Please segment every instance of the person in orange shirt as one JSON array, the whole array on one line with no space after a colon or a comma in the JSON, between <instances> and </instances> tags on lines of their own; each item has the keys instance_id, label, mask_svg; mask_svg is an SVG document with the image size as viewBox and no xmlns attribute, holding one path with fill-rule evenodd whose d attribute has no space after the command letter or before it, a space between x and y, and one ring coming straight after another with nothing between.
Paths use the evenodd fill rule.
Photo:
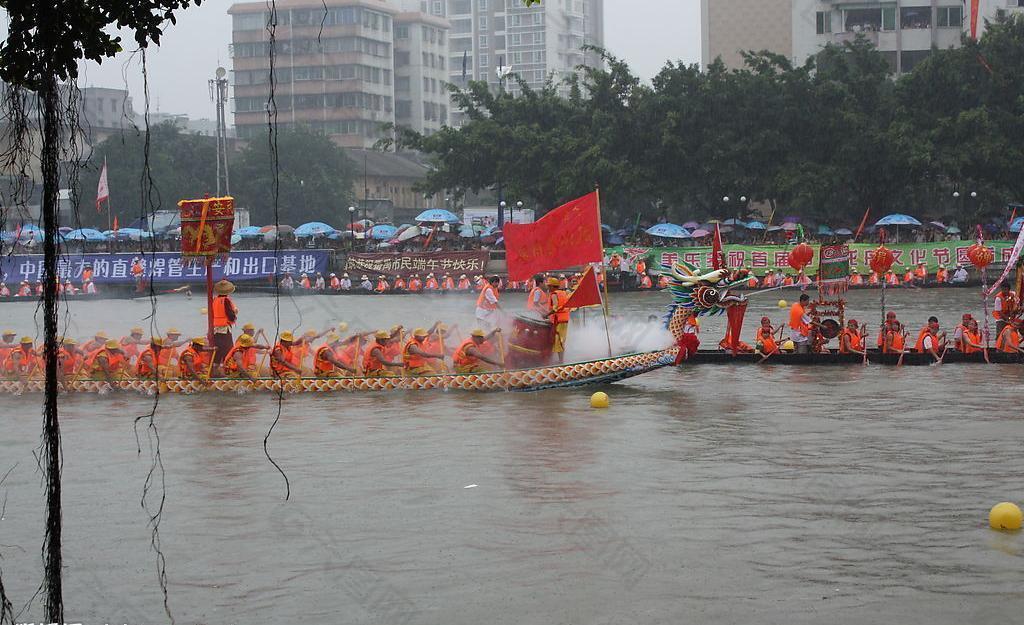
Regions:
<instances>
[{"instance_id":1,"label":"person in orange shirt","mask_svg":"<svg viewBox=\"0 0 1024 625\"><path fill-rule=\"evenodd\" d=\"M899 277L890 269L885 275L885 281L887 285L893 286L897 286L900 284Z\"/></svg>"},{"instance_id":2,"label":"person in orange shirt","mask_svg":"<svg viewBox=\"0 0 1024 625\"><path fill-rule=\"evenodd\" d=\"M915 274L912 269L908 269L905 273L903 277L903 283L906 285L910 285L914 283L915 279Z\"/></svg>"},{"instance_id":3,"label":"person in orange shirt","mask_svg":"<svg viewBox=\"0 0 1024 625\"><path fill-rule=\"evenodd\" d=\"M546 316L550 309L549 295L542 286L544 282L544 277L539 274L533 277L532 282L533 285L528 294L526 309L541 317Z\"/></svg>"},{"instance_id":4,"label":"person in orange shirt","mask_svg":"<svg viewBox=\"0 0 1024 625\"><path fill-rule=\"evenodd\" d=\"M413 273L408 282L408 291L412 293L416 293L422 291L422 282L418 275Z\"/></svg>"},{"instance_id":5,"label":"person in orange shirt","mask_svg":"<svg viewBox=\"0 0 1024 625\"><path fill-rule=\"evenodd\" d=\"M968 326L963 336L963 347L962 351L967 354L978 353L985 350L982 333L979 328L976 320L972 319L966 324Z\"/></svg>"},{"instance_id":6,"label":"person in orange shirt","mask_svg":"<svg viewBox=\"0 0 1024 625\"><path fill-rule=\"evenodd\" d=\"M391 339L392 334L385 330L380 330L375 333L375 339L367 348L363 357L362 365L363 375L367 377L388 377L398 375L393 369L401 368L403 364L400 359L389 359L387 355L387 347Z\"/></svg>"},{"instance_id":7,"label":"person in orange shirt","mask_svg":"<svg viewBox=\"0 0 1024 625\"><path fill-rule=\"evenodd\" d=\"M425 375L439 372L443 364L444 355L439 351L431 351L428 339L430 333L424 328L416 328L413 332L411 337L405 343L402 349L402 358L407 373L414 375Z\"/></svg>"},{"instance_id":8,"label":"person in orange shirt","mask_svg":"<svg viewBox=\"0 0 1024 625\"><path fill-rule=\"evenodd\" d=\"M972 319L972 315L968 313L963 314L961 323L954 328L953 341L953 349L966 353L965 344L965 334L969 329L969 324Z\"/></svg>"},{"instance_id":9,"label":"person in orange shirt","mask_svg":"<svg viewBox=\"0 0 1024 625\"><path fill-rule=\"evenodd\" d=\"M114 339L109 339L103 349L97 350L91 357L87 365L92 378L113 382L123 376L127 366L127 362L119 342Z\"/></svg>"},{"instance_id":10,"label":"person in orange shirt","mask_svg":"<svg viewBox=\"0 0 1024 625\"><path fill-rule=\"evenodd\" d=\"M163 343L163 338L156 336L151 338L149 346L139 354L135 367L135 371L136 377L142 380L148 380L157 378L159 371L159 356Z\"/></svg>"},{"instance_id":11,"label":"person in orange shirt","mask_svg":"<svg viewBox=\"0 0 1024 625\"><path fill-rule=\"evenodd\" d=\"M461 291L466 291L470 290L471 284L466 274L461 274L456 288Z\"/></svg>"},{"instance_id":12,"label":"person in orange shirt","mask_svg":"<svg viewBox=\"0 0 1024 625\"><path fill-rule=\"evenodd\" d=\"M341 284L340 280L334 272L329 274L329 278L328 285L330 289L335 291L340 290Z\"/></svg>"},{"instance_id":13,"label":"person in orange shirt","mask_svg":"<svg viewBox=\"0 0 1024 625\"><path fill-rule=\"evenodd\" d=\"M433 273L428 273L426 281L424 285L424 290L435 291L439 289L439 285Z\"/></svg>"},{"instance_id":14,"label":"person in orange shirt","mask_svg":"<svg viewBox=\"0 0 1024 625\"><path fill-rule=\"evenodd\" d=\"M445 274L441 281L441 289L445 291L451 291L455 289L455 283L453 278L449 274Z\"/></svg>"},{"instance_id":15,"label":"person in orange shirt","mask_svg":"<svg viewBox=\"0 0 1024 625\"><path fill-rule=\"evenodd\" d=\"M407 284L404 278L400 275L395 277L392 287L393 291L407 291Z\"/></svg>"},{"instance_id":16,"label":"person in orange shirt","mask_svg":"<svg viewBox=\"0 0 1024 625\"><path fill-rule=\"evenodd\" d=\"M90 354L98 350L103 349L109 338L105 332L100 331L95 334L93 339L82 345L82 350L88 354Z\"/></svg>"},{"instance_id":17,"label":"person in orange shirt","mask_svg":"<svg viewBox=\"0 0 1024 625\"><path fill-rule=\"evenodd\" d=\"M789 316L789 335L794 344L796 353L808 353L811 347L809 342L812 322L811 318L808 313L810 298L808 294L804 293L800 295L798 301L791 306Z\"/></svg>"},{"instance_id":18,"label":"person in orange shirt","mask_svg":"<svg viewBox=\"0 0 1024 625\"><path fill-rule=\"evenodd\" d=\"M311 283L307 274L302 272L301 277L299 284L299 287L305 290L311 289Z\"/></svg>"},{"instance_id":19,"label":"person in orange shirt","mask_svg":"<svg viewBox=\"0 0 1024 625\"><path fill-rule=\"evenodd\" d=\"M940 264L938 269L936 273L936 284L944 284L948 282L949 278L948 270L944 264Z\"/></svg>"},{"instance_id":20,"label":"person in orange shirt","mask_svg":"<svg viewBox=\"0 0 1024 625\"><path fill-rule=\"evenodd\" d=\"M919 353L928 353L934 358L935 362L941 363L945 352L946 342L946 334L938 332L940 327L937 317L931 316L928 320L927 324L920 332L914 346L913 351Z\"/></svg>"},{"instance_id":21,"label":"person in orange shirt","mask_svg":"<svg viewBox=\"0 0 1024 625\"><path fill-rule=\"evenodd\" d=\"M760 325L755 332L755 346L757 353L766 357L770 355L779 353L779 348L775 336L777 330L771 325L769 317L765 316L760 319Z\"/></svg>"},{"instance_id":22,"label":"person in orange shirt","mask_svg":"<svg viewBox=\"0 0 1024 625\"><path fill-rule=\"evenodd\" d=\"M140 351L139 346L145 344L143 337L143 329L140 327L133 327L130 331L129 336L123 337L120 341L121 346L125 356L128 365L133 366L137 359Z\"/></svg>"},{"instance_id":23,"label":"person in orange shirt","mask_svg":"<svg viewBox=\"0 0 1024 625\"><path fill-rule=\"evenodd\" d=\"M924 284L927 280L928 273L924 262L919 262L915 270L914 275L915 281L919 284Z\"/></svg>"},{"instance_id":24,"label":"person in orange shirt","mask_svg":"<svg viewBox=\"0 0 1024 625\"><path fill-rule=\"evenodd\" d=\"M20 339L19 346L9 354L3 365L5 375L9 378L25 381L31 376L42 371L43 363L35 349L31 338L26 336Z\"/></svg>"},{"instance_id":25,"label":"person in orange shirt","mask_svg":"<svg viewBox=\"0 0 1024 625\"><path fill-rule=\"evenodd\" d=\"M802 270L798 272L797 283L802 286L808 286L813 282Z\"/></svg>"},{"instance_id":26,"label":"person in orange shirt","mask_svg":"<svg viewBox=\"0 0 1024 625\"><path fill-rule=\"evenodd\" d=\"M640 275L640 279L639 286L640 289L649 289L653 288L653 283L650 276L645 273Z\"/></svg>"},{"instance_id":27,"label":"person in orange shirt","mask_svg":"<svg viewBox=\"0 0 1024 625\"><path fill-rule=\"evenodd\" d=\"M877 346L879 350L884 350L886 335L889 330L891 325L895 323L898 323L896 313L893 311L888 311L884 320L880 327L880 330L877 339Z\"/></svg>"},{"instance_id":28,"label":"person in orange shirt","mask_svg":"<svg viewBox=\"0 0 1024 625\"><path fill-rule=\"evenodd\" d=\"M839 354L858 354L863 355L866 348L863 343L863 336L859 327L859 323L854 319L850 319L840 336Z\"/></svg>"},{"instance_id":29,"label":"person in orange shirt","mask_svg":"<svg viewBox=\"0 0 1024 625\"><path fill-rule=\"evenodd\" d=\"M493 344L489 340L502 330L499 328L487 333L480 329L474 329L469 337L460 344L453 355L453 363L457 373L479 373L492 370L491 367L503 367L504 363L499 357L495 357Z\"/></svg>"},{"instance_id":30,"label":"person in orange shirt","mask_svg":"<svg viewBox=\"0 0 1024 625\"><path fill-rule=\"evenodd\" d=\"M772 271L769 270L764 273L761 283L764 288L771 288L777 285Z\"/></svg>"},{"instance_id":31,"label":"person in orange shirt","mask_svg":"<svg viewBox=\"0 0 1024 625\"><path fill-rule=\"evenodd\" d=\"M76 375L82 367L85 355L77 348L77 342L71 337L60 337L58 341L60 345L57 355L58 375L61 382L65 381L67 377Z\"/></svg>"},{"instance_id":32,"label":"person in orange shirt","mask_svg":"<svg viewBox=\"0 0 1024 625\"><path fill-rule=\"evenodd\" d=\"M340 377L347 368L342 362L339 354L342 342L341 336L331 332L327 337L325 343L316 349L313 359L313 372L316 377Z\"/></svg>"},{"instance_id":33,"label":"person in orange shirt","mask_svg":"<svg viewBox=\"0 0 1024 625\"><path fill-rule=\"evenodd\" d=\"M234 341L231 331L238 318L239 309L230 296L235 290L235 286L229 280L223 279L216 283L214 287L216 295L212 302L213 334L212 338L214 350L213 357L214 367L219 369L214 374L220 375L219 368L230 350L234 347Z\"/></svg>"},{"instance_id":34,"label":"person in orange shirt","mask_svg":"<svg viewBox=\"0 0 1024 625\"><path fill-rule=\"evenodd\" d=\"M906 353L905 344L906 346L906 332L903 325L897 321L891 322L885 336L885 342L883 346L883 353L888 353L897 354Z\"/></svg>"},{"instance_id":35,"label":"person in orange shirt","mask_svg":"<svg viewBox=\"0 0 1024 625\"><path fill-rule=\"evenodd\" d=\"M9 356L18 346L14 341L16 334L13 330L4 330L0 336L0 367L2 367Z\"/></svg>"},{"instance_id":36,"label":"person in orange shirt","mask_svg":"<svg viewBox=\"0 0 1024 625\"><path fill-rule=\"evenodd\" d=\"M636 263L635 270L637 274L641 276L647 274L647 263L645 258L639 258Z\"/></svg>"},{"instance_id":37,"label":"person in orange shirt","mask_svg":"<svg viewBox=\"0 0 1024 625\"><path fill-rule=\"evenodd\" d=\"M619 271L622 264L622 260L621 256L617 253L613 253L609 260L609 269L612 271Z\"/></svg>"},{"instance_id":38,"label":"person in orange shirt","mask_svg":"<svg viewBox=\"0 0 1024 625\"><path fill-rule=\"evenodd\" d=\"M491 276L487 281L483 281L476 303L475 310L475 317L478 323L484 327L492 328L499 325L501 307L499 303L499 297L498 286L501 280L496 276Z\"/></svg>"},{"instance_id":39,"label":"person in orange shirt","mask_svg":"<svg viewBox=\"0 0 1024 625\"><path fill-rule=\"evenodd\" d=\"M198 380L208 380L210 376L213 352L215 348L207 346L207 341L205 337L194 337L189 345L179 356L179 375L180 379Z\"/></svg>"},{"instance_id":40,"label":"person in orange shirt","mask_svg":"<svg viewBox=\"0 0 1024 625\"><path fill-rule=\"evenodd\" d=\"M879 283L879 277L876 271L871 271L868 278L868 282L867 282L869 286L877 286Z\"/></svg>"},{"instance_id":41,"label":"person in orange shirt","mask_svg":"<svg viewBox=\"0 0 1024 625\"><path fill-rule=\"evenodd\" d=\"M275 377L282 378L298 378L302 375L301 356L299 349L294 346L295 339L293 333L287 331L280 333L278 342L272 350L270 358L270 368Z\"/></svg>"},{"instance_id":42,"label":"person in orange shirt","mask_svg":"<svg viewBox=\"0 0 1024 625\"><path fill-rule=\"evenodd\" d=\"M748 268L747 269L749 273L746 284L747 288L756 289L760 285L760 281L752 271Z\"/></svg>"},{"instance_id":43,"label":"person in orange shirt","mask_svg":"<svg viewBox=\"0 0 1024 625\"><path fill-rule=\"evenodd\" d=\"M253 380L259 376L257 360L257 351L264 351L270 349L267 345L257 344L252 336L243 333L239 338L236 344L228 353L223 363L223 372L225 377L232 378L242 378Z\"/></svg>"},{"instance_id":44,"label":"person in orange shirt","mask_svg":"<svg viewBox=\"0 0 1024 625\"><path fill-rule=\"evenodd\" d=\"M795 283L794 277L792 275L786 274L782 281L781 286L793 286Z\"/></svg>"},{"instance_id":45,"label":"person in orange shirt","mask_svg":"<svg viewBox=\"0 0 1024 625\"><path fill-rule=\"evenodd\" d=\"M1000 286L1000 290L995 296L993 302L993 310L992 314L997 323L996 332L997 336L1001 335L1008 323L1010 318L1014 316L1017 310L1017 294L1010 289L1009 283L1004 281Z\"/></svg>"},{"instance_id":46,"label":"person in orange shirt","mask_svg":"<svg viewBox=\"0 0 1024 625\"><path fill-rule=\"evenodd\" d=\"M996 348L1003 353L1024 353L1024 349L1021 345L1021 330L1022 322L1020 319L1014 318L1007 324L997 338Z\"/></svg>"},{"instance_id":47,"label":"person in orange shirt","mask_svg":"<svg viewBox=\"0 0 1024 625\"><path fill-rule=\"evenodd\" d=\"M385 293L390 290L390 286L384 275L378 276L378 278L375 290L376 293Z\"/></svg>"},{"instance_id":48,"label":"person in orange shirt","mask_svg":"<svg viewBox=\"0 0 1024 625\"><path fill-rule=\"evenodd\" d=\"M559 362L564 362L564 352L566 347L568 324L570 320L570 310L564 307L569 298L569 294L560 285L560 281L554 278L549 278L547 282L549 299L549 311L547 317L552 324L554 330L553 337L552 353L557 355Z\"/></svg>"},{"instance_id":49,"label":"person in orange shirt","mask_svg":"<svg viewBox=\"0 0 1024 625\"><path fill-rule=\"evenodd\" d=\"M857 269L854 269L850 277L849 283L851 287L859 287L864 285L864 279Z\"/></svg>"}]
</instances>

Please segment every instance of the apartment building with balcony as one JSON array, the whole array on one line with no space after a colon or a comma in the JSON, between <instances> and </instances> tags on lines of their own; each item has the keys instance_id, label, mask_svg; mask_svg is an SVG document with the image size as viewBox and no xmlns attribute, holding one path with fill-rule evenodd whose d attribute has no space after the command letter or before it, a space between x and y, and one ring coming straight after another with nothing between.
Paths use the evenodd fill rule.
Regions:
<instances>
[{"instance_id":1,"label":"apartment building with balcony","mask_svg":"<svg viewBox=\"0 0 1024 625\"><path fill-rule=\"evenodd\" d=\"M426 135L432 134L448 123L449 99L446 84L448 80L448 67L449 23L441 17L414 11L400 13L394 16L395 76L395 116L397 124L412 128Z\"/></svg>"}]
</instances>

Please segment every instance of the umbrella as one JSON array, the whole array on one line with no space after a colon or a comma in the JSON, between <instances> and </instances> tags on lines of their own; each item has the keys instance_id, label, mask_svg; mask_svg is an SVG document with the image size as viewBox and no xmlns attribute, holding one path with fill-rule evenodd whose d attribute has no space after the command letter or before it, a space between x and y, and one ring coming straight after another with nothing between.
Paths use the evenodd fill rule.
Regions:
<instances>
[{"instance_id":1,"label":"umbrella","mask_svg":"<svg viewBox=\"0 0 1024 625\"><path fill-rule=\"evenodd\" d=\"M695 221L688 221L683 224L683 227L691 230L696 229L700 227L699 223Z\"/></svg>"},{"instance_id":2,"label":"umbrella","mask_svg":"<svg viewBox=\"0 0 1024 625\"><path fill-rule=\"evenodd\" d=\"M703 229L698 229L691 232L691 236L694 238L699 238L707 236L711 234L711 232L707 230Z\"/></svg>"},{"instance_id":3,"label":"umbrella","mask_svg":"<svg viewBox=\"0 0 1024 625\"><path fill-rule=\"evenodd\" d=\"M692 237L691 232L679 225L668 223L654 225L644 232L652 236L667 238L675 238L679 239Z\"/></svg>"},{"instance_id":4,"label":"umbrella","mask_svg":"<svg viewBox=\"0 0 1024 625\"><path fill-rule=\"evenodd\" d=\"M1010 232L1019 232L1024 224L1024 217L1018 217L1010 224L1009 229Z\"/></svg>"},{"instance_id":5,"label":"umbrella","mask_svg":"<svg viewBox=\"0 0 1024 625\"><path fill-rule=\"evenodd\" d=\"M406 241L414 238L420 235L422 229L416 226L411 227L407 228L397 235L397 241Z\"/></svg>"},{"instance_id":6,"label":"umbrella","mask_svg":"<svg viewBox=\"0 0 1024 625\"><path fill-rule=\"evenodd\" d=\"M765 224L759 221L751 221L746 224L746 228L754 230L766 230Z\"/></svg>"},{"instance_id":7,"label":"umbrella","mask_svg":"<svg viewBox=\"0 0 1024 625\"><path fill-rule=\"evenodd\" d=\"M294 229L294 233L296 237L307 237L324 236L335 231L335 228L323 222L308 222Z\"/></svg>"},{"instance_id":8,"label":"umbrella","mask_svg":"<svg viewBox=\"0 0 1024 625\"><path fill-rule=\"evenodd\" d=\"M254 226L247 226L242 228L237 229L234 233L244 238L259 238L262 234L260 227Z\"/></svg>"},{"instance_id":9,"label":"umbrella","mask_svg":"<svg viewBox=\"0 0 1024 625\"><path fill-rule=\"evenodd\" d=\"M612 232L614 230L613 229L610 225L606 224L601 224L601 227L602 231Z\"/></svg>"},{"instance_id":10,"label":"umbrella","mask_svg":"<svg viewBox=\"0 0 1024 625\"><path fill-rule=\"evenodd\" d=\"M290 233L295 231L295 228L289 225L283 224L277 225L269 225L261 227L259 231L264 234L275 232L286 233Z\"/></svg>"},{"instance_id":11,"label":"umbrella","mask_svg":"<svg viewBox=\"0 0 1024 625\"><path fill-rule=\"evenodd\" d=\"M239 243L243 240L242 239L241 235L236 234L232 234L230 240L231 245L234 245Z\"/></svg>"},{"instance_id":12,"label":"umbrella","mask_svg":"<svg viewBox=\"0 0 1024 625\"><path fill-rule=\"evenodd\" d=\"M927 224L927 225L934 226L936 230L937 229L941 231L944 231L947 227L946 225L941 222L937 221L932 221Z\"/></svg>"},{"instance_id":13,"label":"umbrella","mask_svg":"<svg viewBox=\"0 0 1024 625\"><path fill-rule=\"evenodd\" d=\"M615 234L611 234L604 239L604 242L609 245L621 245L625 243L625 239L620 235Z\"/></svg>"},{"instance_id":14,"label":"umbrella","mask_svg":"<svg viewBox=\"0 0 1024 625\"><path fill-rule=\"evenodd\" d=\"M116 239L121 240L125 240L127 239L136 241L153 237L153 233L149 231L144 231L137 228L132 228L121 228L116 233Z\"/></svg>"},{"instance_id":15,"label":"umbrella","mask_svg":"<svg viewBox=\"0 0 1024 625\"><path fill-rule=\"evenodd\" d=\"M724 225L734 226L747 227L747 224L739 219L732 218L723 222Z\"/></svg>"},{"instance_id":16,"label":"umbrella","mask_svg":"<svg viewBox=\"0 0 1024 625\"><path fill-rule=\"evenodd\" d=\"M817 233L821 235L826 235L828 236L836 234L829 226L825 224L820 224L817 229Z\"/></svg>"},{"instance_id":17,"label":"umbrella","mask_svg":"<svg viewBox=\"0 0 1024 625\"><path fill-rule=\"evenodd\" d=\"M955 226L951 226L946 229L946 233L949 234L961 234L962 231L959 228Z\"/></svg>"},{"instance_id":18,"label":"umbrella","mask_svg":"<svg viewBox=\"0 0 1024 625\"><path fill-rule=\"evenodd\" d=\"M493 236L502 233L502 228L496 225L493 225L482 231L481 236Z\"/></svg>"},{"instance_id":19,"label":"umbrella","mask_svg":"<svg viewBox=\"0 0 1024 625\"><path fill-rule=\"evenodd\" d=\"M783 230L783 226L771 226L767 228L767 232L777 232Z\"/></svg>"},{"instance_id":20,"label":"umbrella","mask_svg":"<svg viewBox=\"0 0 1024 625\"><path fill-rule=\"evenodd\" d=\"M723 225L719 227L719 232L722 233L729 233L734 231L734 227L732 226L727 225Z\"/></svg>"},{"instance_id":21,"label":"umbrella","mask_svg":"<svg viewBox=\"0 0 1024 625\"><path fill-rule=\"evenodd\" d=\"M463 238L477 238L477 231L471 226L467 225L460 228L459 236Z\"/></svg>"},{"instance_id":22,"label":"umbrella","mask_svg":"<svg viewBox=\"0 0 1024 625\"><path fill-rule=\"evenodd\" d=\"M101 232L95 229L89 228L83 228L70 231L65 235L65 239L77 241L106 241L107 237Z\"/></svg>"},{"instance_id":23,"label":"umbrella","mask_svg":"<svg viewBox=\"0 0 1024 625\"><path fill-rule=\"evenodd\" d=\"M789 231L793 231L797 230L798 226L796 223L792 222L787 222L782 224L781 229Z\"/></svg>"},{"instance_id":24,"label":"umbrella","mask_svg":"<svg viewBox=\"0 0 1024 625\"><path fill-rule=\"evenodd\" d=\"M376 240L388 240L395 236L397 228L391 225L385 224L379 224L371 228L369 232L370 237Z\"/></svg>"},{"instance_id":25,"label":"umbrella","mask_svg":"<svg viewBox=\"0 0 1024 625\"><path fill-rule=\"evenodd\" d=\"M430 209L420 213L414 220L418 222L443 223L457 223L461 220L453 213L443 209Z\"/></svg>"},{"instance_id":26,"label":"umbrella","mask_svg":"<svg viewBox=\"0 0 1024 625\"><path fill-rule=\"evenodd\" d=\"M875 223L876 226L895 225L895 226L904 225L918 226L923 225L918 220L908 215L902 214L891 214L882 218Z\"/></svg>"},{"instance_id":27,"label":"umbrella","mask_svg":"<svg viewBox=\"0 0 1024 625\"><path fill-rule=\"evenodd\" d=\"M853 234L853 233L850 229L844 228L840 228L836 230L835 229L835 234L838 235L848 236Z\"/></svg>"},{"instance_id":28,"label":"umbrella","mask_svg":"<svg viewBox=\"0 0 1024 625\"><path fill-rule=\"evenodd\" d=\"M62 227L58 228L58 232L64 235L65 235L70 232L73 231L73 228L65 226L66 227Z\"/></svg>"}]
</instances>

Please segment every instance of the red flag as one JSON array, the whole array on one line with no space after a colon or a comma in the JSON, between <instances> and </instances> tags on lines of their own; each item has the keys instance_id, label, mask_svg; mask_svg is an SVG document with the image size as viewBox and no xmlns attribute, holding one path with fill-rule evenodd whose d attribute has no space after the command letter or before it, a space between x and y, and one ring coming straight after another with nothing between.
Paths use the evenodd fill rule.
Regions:
<instances>
[{"instance_id":1,"label":"red flag","mask_svg":"<svg viewBox=\"0 0 1024 625\"><path fill-rule=\"evenodd\" d=\"M112 229L116 236L116 234L119 229L118 224L118 220L117 216L113 216L113 224Z\"/></svg>"},{"instance_id":2,"label":"red flag","mask_svg":"<svg viewBox=\"0 0 1024 625\"><path fill-rule=\"evenodd\" d=\"M509 278L513 280L526 280L540 272L602 261L602 245L597 194L594 192L565 204L553 210L533 224L506 223L503 229Z\"/></svg>"},{"instance_id":3,"label":"red flag","mask_svg":"<svg viewBox=\"0 0 1024 625\"><path fill-rule=\"evenodd\" d=\"M589 266L581 278L579 283L570 295L563 308L572 309L601 305L602 301L600 291L593 266Z\"/></svg>"},{"instance_id":4,"label":"red flag","mask_svg":"<svg viewBox=\"0 0 1024 625\"><path fill-rule=\"evenodd\" d=\"M109 190L107 176L107 166L105 158L104 163L100 173L98 184L96 202L96 206L97 212L100 212L101 203L104 201L109 201Z\"/></svg>"},{"instance_id":5,"label":"red flag","mask_svg":"<svg viewBox=\"0 0 1024 625\"><path fill-rule=\"evenodd\" d=\"M725 260L719 224L716 222L712 248L712 269L716 270L725 268Z\"/></svg>"},{"instance_id":6,"label":"red flag","mask_svg":"<svg viewBox=\"0 0 1024 625\"><path fill-rule=\"evenodd\" d=\"M861 222L854 236L854 240L858 239L863 231L866 225L871 208L869 206L866 210Z\"/></svg>"},{"instance_id":7,"label":"red flag","mask_svg":"<svg viewBox=\"0 0 1024 625\"><path fill-rule=\"evenodd\" d=\"M971 0L970 15L970 27L971 39L977 40L977 32L979 13L979 0Z\"/></svg>"}]
</instances>

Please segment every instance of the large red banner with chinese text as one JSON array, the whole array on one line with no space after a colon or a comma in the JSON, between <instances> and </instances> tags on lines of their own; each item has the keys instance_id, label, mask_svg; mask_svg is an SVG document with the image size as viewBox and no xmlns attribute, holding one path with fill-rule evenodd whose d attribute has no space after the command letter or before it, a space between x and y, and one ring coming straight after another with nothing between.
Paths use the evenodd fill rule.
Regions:
<instances>
[{"instance_id":1,"label":"large red banner with chinese text","mask_svg":"<svg viewBox=\"0 0 1024 625\"><path fill-rule=\"evenodd\" d=\"M597 191L565 204L553 210L533 224L506 224L503 229L509 278L513 280L525 280L538 273L549 270L562 269L602 261L602 245Z\"/></svg>"},{"instance_id":2,"label":"large red banner with chinese text","mask_svg":"<svg viewBox=\"0 0 1024 625\"><path fill-rule=\"evenodd\" d=\"M181 213L181 250L184 257L199 257L222 256L229 254L231 250L231 238L234 222L234 199L230 197L193 199L178 201Z\"/></svg>"}]
</instances>

